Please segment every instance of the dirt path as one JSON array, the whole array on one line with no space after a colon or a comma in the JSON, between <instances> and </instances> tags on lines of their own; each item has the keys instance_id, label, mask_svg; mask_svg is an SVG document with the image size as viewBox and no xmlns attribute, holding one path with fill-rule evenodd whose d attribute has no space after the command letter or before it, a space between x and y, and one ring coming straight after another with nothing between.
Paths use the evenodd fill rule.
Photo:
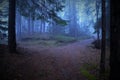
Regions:
<instances>
[{"instance_id":1,"label":"dirt path","mask_svg":"<svg viewBox=\"0 0 120 80\"><path fill-rule=\"evenodd\" d=\"M85 40L78 42L77 42L64 46L57 47L53 48L54 47L48 48L44 48L40 49L39 46L25 47L30 51L28 52L32 53L31 55L23 57L20 57L20 56L16 58L17 57L12 58L10 63L8 64L13 64L13 68L9 69L12 72L10 76L15 73L14 80L89 80L84 76L82 75L80 69L85 63L88 64L99 64L99 60L100 52L99 50L93 49L90 47L93 40L91 39L87 39L89 40ZM15 63L12 63L13 62Z\"/></svg>"}]
</instances>

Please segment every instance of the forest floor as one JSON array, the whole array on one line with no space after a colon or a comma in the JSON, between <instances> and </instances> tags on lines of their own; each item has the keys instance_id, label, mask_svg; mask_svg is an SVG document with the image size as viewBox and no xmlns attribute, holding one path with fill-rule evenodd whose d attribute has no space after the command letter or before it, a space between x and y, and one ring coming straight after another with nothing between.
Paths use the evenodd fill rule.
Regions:
<instances>
[{"instance_id":1,"label":"forest floor","mask_svg":"<svg viewBox=\"0 0 120 80\"><path fill-rule=\"evenodd\" d=\"M92 48L92 44L93 39L86 39L88 40L84 40L61 46L55 47L42 47L39 45L22 45L17 48L19 53L17 54L11 54L7 53L1 56L3 57L0 59L3 63L1 67L3 68L2 74L4 75L2 80L98 80L99 70L100 54L100 50ZM107 52L106 63L107 61L106 69L107 67L106 76L108 77L109 68L108 64L109 58L109 50L107 47Z\"/></svg>"}]
</instances>

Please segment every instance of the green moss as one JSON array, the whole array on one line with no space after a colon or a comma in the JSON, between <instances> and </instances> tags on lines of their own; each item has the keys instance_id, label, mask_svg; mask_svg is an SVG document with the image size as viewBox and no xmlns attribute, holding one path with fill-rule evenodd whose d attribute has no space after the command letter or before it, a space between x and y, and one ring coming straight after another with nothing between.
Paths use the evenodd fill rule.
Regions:
<instances>
[{"instance_id":1,"label":"green moss","mask_svg":"<svg viewBox=\"0 0 120 80\"><path fill-rule=\"evenodd\" d=\"M97 69L99 67L95 64L86 64L88 63L84 64L80 70L83 76L84 76L89 80L97 80L97 77L93 74L89 73L92 71Z\"/></svg>"},{"instance_id":2,"label":"green moss","mask_svg":"<svg viewBox=\"0 0 120 80\"><path fill-rule=\"evenodd\" d=\"M81 67L80 71L84 77L85 76L88 80L97 80L95 76L89 73L86 69L82 68Z\"/></svg>"},{"instance_id":3,"label":"green moss","mask_svg":"<svg viewBox=\"0 0 120 80\"><path fill-rule=\"evenodd\" d=\"M60 35L56 36L53 38L59 42L67 43L68 42L73 42L77 40L73 37L65 36Z\"/></svg>"},{"instance_id":4,"label":"green moss","mask_svg":"<svg viewBox=\"0 0 120 80\"><path fill-rule=\"evenodd\" d=\"M34 35L30 36L27 36L21 39L21 43L23 44L30 45L36 45L49 46L59 46L73 42L74 42L78 40L73 37L66 36L60 35L54 36L46 35L42 35L36 36L38 35L32 36Z\"/></svg>"},{"instance_id":5,"label":"green moss","mask_svg":"<svg viewBox=\"0 0 120 80\"><path fill-rule=\"evenodd\" d=\"M98 65L94 64L84 64L83 67L88 70L90 71L98 68Z\"/></svg>"},{"instance_id":6,"label":"green moss","mask_svg":"<svg viewBox=\"0 0 120 80\"><path fill-rule=\"evenodd\" d=\"M56 45L56 41L54 40L49 40L45 41L45 40L38 43L46 46L51 46Z\"/></svg>"}]
</instances>

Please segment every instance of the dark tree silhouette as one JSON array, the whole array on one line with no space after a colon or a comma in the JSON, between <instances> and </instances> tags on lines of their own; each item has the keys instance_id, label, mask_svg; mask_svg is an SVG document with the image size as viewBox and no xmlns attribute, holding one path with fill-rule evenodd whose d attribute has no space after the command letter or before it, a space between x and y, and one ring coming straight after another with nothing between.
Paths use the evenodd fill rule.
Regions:
<instances>
[{"instance_id":1,"label":"dark tree silhouette","mask_svg":"<svg viewBox=\"0 0 120 80\"><path fill-rule=\"evenodd\" d=\"M120 14L119 16L120 11L119 8L120 10L119 2L118 4L117 0L111 0L111 22L110 27L111 25L110 29L111 27L110 33L111 37L110 35L111 39L110 44L111 47L110 52L111 52L110 57L110 80L120 80L120 74L119 76L120 72L120 34L119 36L120 32Z\"/></svg>"},{"instance_id":2,"label":"dark tree silhouette","mask_svg":"<svg viewBox=\"0 0 120 80\"><path fill-rule=\"evenodd\" d=\"M106 47L105 49L106 45L106 10L105 6L106 0L102 0L102 36L101 49L101 54L100 67L100 76L101 80L102 80L106 79L104 78L105 68L105 55Z\"/></svg>"},{"instance_id":3,"label":"dark tree silhouette","mask_svg":"<svg viewBox=\"0 0 120 80\"><path fill-rule=\"evenodd\" d=\"M99 17L98 19L100 5L100 0L96 0L96 21L98 21ZM100 26L98 24L97 29L96 33L97 31L97 40L100 41Z\"/></svg>"},{"instance_id":4,"label":"dark tree silhouette","mask_svg":"<svg viewBox=\"0 0 120 80\"><path fill-rule=\"evenodd\" d=\"M9 24L8 29L8 42L9 50L11 53L16 52L16 39L15 26L15 9L16 5L14 4L16 4L16 0L9 0L9 17L8 26Z\"/></svg>"}]
</instances>

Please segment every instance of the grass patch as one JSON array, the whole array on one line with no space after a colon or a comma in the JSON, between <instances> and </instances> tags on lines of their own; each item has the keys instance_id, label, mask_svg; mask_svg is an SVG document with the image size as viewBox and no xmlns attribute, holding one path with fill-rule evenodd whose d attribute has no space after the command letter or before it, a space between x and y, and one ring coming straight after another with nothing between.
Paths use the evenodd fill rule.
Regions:
<instances>
[{"instance_id":1,"label":"grass patch","mask_svg":"<svg viewBox=\"0 0 120 80\"><path fill-rule=\"evenodd\" d=\"M97 80L97 79L94 75L89 73L89 71L84 68L81 68L80 70L83 76L84 76L89 80Z\"/></svg>"},{"instance_id":2,"label":"grass patch","mask_svg":"<svg viewBox=\"0 0 120 80\"><path fill-rule=\"evenodd\" d=\"M36 45L49 46L60 46L65 45L69 43L73 43L73 42L77 41L77 39L73 37L61 35L52 36L54 35L50 36L52 35L40 35L38 36L34 35L30 35L32 36L27 36L23 38L22 38L20 42L23 44L28 45Z\"/></svg>"},{"instance_id":3,"label":"grass patch","mask_svg":"<svg viewBox=\"0 0 120 80\"><path fill-rule=\"evenodd\" d=\"M89 39L92 37L90 36L80 36L79 38L78 36L78 40L82 40Z\"/></svg>"},{"instance_id":4,"label":"grass patch","mask_svg":"<svg viewBox=\"0 0 120 80\"><path fill-rule=\"evenodd\" d=\"M27 40L29 41L24 41L20 42L20 44L29 45L37 45L48 46L52 46L56 45L57 42L54 40Z\"/></svg>"},{"instance_id":5,"label":"grass patch","mask_svg":"<svg viewBox=\"0 0 120 80\"><path fill-rule=\"evenodd\" d=\"M98 73L99 71L98 66L99 65L90 63L87 63L83 64L82 68L80 68L80 70L83 76L84 76L89 80L98 80Z\"/></svg>"},{"instance_id":6,"label":"grass patch","mask_svg":"<svg viewBox=\"0 0 120 80\"><path fill-rule=\"evenodd\" d=\"M28 41L31 40L29 41L34 40L51 40L51 35L45 34L33 34L31 35L26 35L21 38L21 41Z\"/></svg>"},{"instance_id":7,"label":"grass patch","mask_svg":"<svg viewBox=\"0 0 120 80\"><path fill-rule=\"evenodd\" d=\"M52 37L58 42L68 43L69 42L74 42L78 40L73 37L65 36L59 35L57 36Z\"/></svg>"},{"instance_id":8,"label":"grass patch","mask_svg":"<svg viewBox=\"0 0 120 80\"><path fill-rule=\"evenodd\" d=\"M38 43L46 46L51 46L56 45L57 42L54 40L42 40Z\"/></svg>"},{"instance_id":9,"label":"grass patch","mask_svg":"<svg viewBox=\"0 0 120 80\"><path fill-rule=\"evenodd\" d=\"M96 69L98 69L98 66L95 64L84 64L83 67L88 70L90 71Z\"/></svg>"}]
</instances>

